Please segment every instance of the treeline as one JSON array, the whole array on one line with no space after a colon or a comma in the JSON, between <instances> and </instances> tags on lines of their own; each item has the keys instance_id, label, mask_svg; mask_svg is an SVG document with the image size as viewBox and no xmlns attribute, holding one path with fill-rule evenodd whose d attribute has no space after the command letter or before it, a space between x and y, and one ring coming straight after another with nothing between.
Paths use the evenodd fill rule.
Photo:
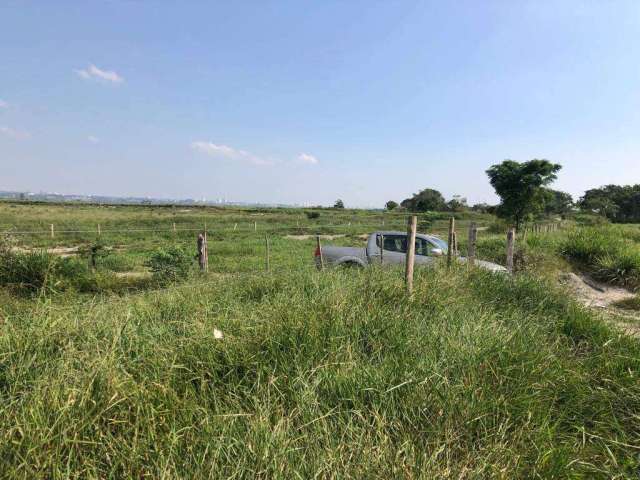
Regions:
<instances>
[{"instance_id":1,"label":"treeline","mask_svg":"<svg viewBox=\"0 0 640 480\"><path fill-rule=\"evenodd\" d=\"M584 196L580 199L577 205L582 210L601 214L613 222L620 223L640 223L640 184L626 186L610 185L586 191Z\"/></svg>"},{"instance_id":2,"label":"treeline","mask_svg":"<svg viewBox=\"0 0 640 480\"><path fill-rule=\"evenodd\" d=\"M611 185L589 190L576 203L568 193L548 187L557 179L557 174L563 167L543 159L534 159L523 163L510 160L506 160L489 168L486 172L493 187L501 200L497 206L481 203L469 206L465 197L457 195L448 201L438 190L426 188L401 202L388 201L385 206L388 210L403 209L413 212L437 211L442 212L462 212L467 210L485 213L491 213L510 222L518 228L528 222L550 216L562 217L579 212L600 215L613 222L622 223L640 223L640 185L625 186Z\"/></svg>"}]
</instances>

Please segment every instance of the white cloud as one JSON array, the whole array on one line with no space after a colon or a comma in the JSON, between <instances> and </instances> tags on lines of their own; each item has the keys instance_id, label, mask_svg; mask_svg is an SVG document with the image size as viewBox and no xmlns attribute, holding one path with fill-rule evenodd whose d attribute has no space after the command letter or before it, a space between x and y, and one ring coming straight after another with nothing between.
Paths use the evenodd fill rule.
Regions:
<instances>
[{"instance_id":1,"label":"white cloud","mask_svg":"<svg viewBox=\"0 0 640 480\"><path fill-rule=\"evenodd\" d=\"M302 163L313 165L315 165L319 163L318 159L314 156L306 153L301 153L297 158L298 161Z\"/></svg>"},{"instance_id":2,"label":"white cloud","mask_svg":"<svg viewBox=\"0 0 640 480\"><path fill-rule=\"evenodd\" d=\"M87 140L91 143L92 143L96 144L100 142L100 139L92 135L89 135L87 138Z\"/></svg>"},{"instance_id":3,"label":"white cloud","mask_svg":"<svg viewBox=\"0 0 640 480\"><path fill-rule=\"evenodd\" d=\"M86 69L80 69L74 70L77 75L84 79L89 80L94 80L105 83L120 84L124 82L124 78L122 77L114 71L101 70L91 63Z\"/></svg>"},{"instance_id":4,"label":"white cloud","mask_svg":"<svg viewBox=\"0 0 640 480\"><path fill-rule=\"evenodd\" d=\"M17 130L9 127L4 126L0 126L0 133L10 138L18 140L22 140L30 138L31 136L29 132Z\"/></svg>"},{"instance_id":5,"label":"white cloud","mask_svg":"<svg viewBox=\"0 0 640 480\"><path fill-rule=\"evenodd\" d=\"M244 150L240 150L224 145L218 145L211 142L203 141L193 141L190 146L193 150L207 155L213 157L221 157L249 163L258 166L268 166L273 165L273 161L254 155Z\"/></svg>"},{"instance_id":6,"label":"white cloud","mask_svg":"<svg viewBox=\"0 0 640 480\"><path fill-rule=\"evenodd\" d=\"M5 101L1 99L0 100L0 108L8 108L9 104Z\"/></svg>"}]
</instances>

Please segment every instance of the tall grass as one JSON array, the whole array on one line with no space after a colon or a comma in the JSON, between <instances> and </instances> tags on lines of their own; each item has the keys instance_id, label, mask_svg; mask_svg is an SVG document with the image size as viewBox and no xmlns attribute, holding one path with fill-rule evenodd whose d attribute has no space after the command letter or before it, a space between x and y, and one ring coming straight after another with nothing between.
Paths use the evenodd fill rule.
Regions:
<instances>
[{"instance_id":1,"label":"tall grass","mask_svg":"<svg viewBox=\"0 0 640 480\"><path fill-rule=\"evenodd\" d=\"M640 247L637 242L639 232L619 227L601 227L597 228L580 228L570 232L560 249L561 253L586 269L598 279L636 289L640 286Z\"/></svg>"},{"instance_id":2,"label":"tall grass","mask_svg":"<svg viewBox=\"0 0 640 480\"><path fill-rule=\"evenodd\" d=\"M180 287L88 303L76 296L55 304L48 302L2 308L3 324L0 337L0 451L4 476L22 478L487 478L631 477L640 467L637 447L640 443L640 346L602 325L594 315L570 303L547 284L525 275L515 279L456 268L451 271L418 271L414 296L407 299L400 271L310 272L265 276L220 277L211 284ZM225 333L219 340L214 329Z\"/></svg>"}]
</instances>

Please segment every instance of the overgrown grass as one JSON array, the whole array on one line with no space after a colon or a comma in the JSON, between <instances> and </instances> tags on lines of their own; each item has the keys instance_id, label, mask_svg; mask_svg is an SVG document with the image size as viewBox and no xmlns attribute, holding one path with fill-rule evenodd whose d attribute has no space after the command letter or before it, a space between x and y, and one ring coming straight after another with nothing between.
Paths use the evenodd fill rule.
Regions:
<instances>
[{"instance_id":1,"label":"overgrown grass","mask_svg":"<svg viewBox=\"0 0 640 480\"><path fill-rule=\"evenodd\" d=\"M637 447L640 441L640 348L637 342L613 332L590 313L574 305L547 284L526 275L515 278L453 268L452 272L418 270L414 297L407 299L400 271L371 269L363 272L303 272L266 276L220 276L206 285L191 284L122 298L114 297L91 303L73 296L58 303L3 303L0 337L0 454L4 476L23 478L399 478L549 478L572 477L595 478L633 477L640 466ZM224 332L224 339L215 338L214 328Z\"/></svg>"},{"instance_id":2,"label":"overgrown grass","mask_svg":"<svg viewBox=\"0 0 640 480\"><path fill-rule=\"evenodd\" d=\"M561 253L589 271L597 279L635 289L640 288L640 246L638 242L640 236L637 228L611 227L587 228L579 228L569 233L559 249Z\"/></svg>"}]
</instances>

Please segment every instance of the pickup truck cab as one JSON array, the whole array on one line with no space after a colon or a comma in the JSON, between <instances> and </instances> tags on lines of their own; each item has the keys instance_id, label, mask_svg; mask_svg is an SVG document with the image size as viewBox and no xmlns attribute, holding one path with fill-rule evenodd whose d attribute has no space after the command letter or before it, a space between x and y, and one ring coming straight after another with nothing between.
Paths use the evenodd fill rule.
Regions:
<instances>
[{"instance_id":1,"label":"pickup truck cab","mask_svg":"<svg viewBox=\"0 0 640 480\"><path fill-rule=\"evenodd\" d=\"M370 234L365 248L353 247L322 246L320 252L317 248L315 254L316 264L320 267L320 258L322 254L322 260L326 266L342 266L365 267L373 264L392 265L400 265L405 263L407 247L407 232L391 231L379 231ZM437 258L447 254L448 250L447 242L435 236L422 234L417 234L415 246L415 265L429 265L434 263ZM507 270L503 267L490 262L475 260L477 265L491 271L502 272ZM465 263L467 258L457 256L457 261Z\"/></svg>"}]
</instances>

